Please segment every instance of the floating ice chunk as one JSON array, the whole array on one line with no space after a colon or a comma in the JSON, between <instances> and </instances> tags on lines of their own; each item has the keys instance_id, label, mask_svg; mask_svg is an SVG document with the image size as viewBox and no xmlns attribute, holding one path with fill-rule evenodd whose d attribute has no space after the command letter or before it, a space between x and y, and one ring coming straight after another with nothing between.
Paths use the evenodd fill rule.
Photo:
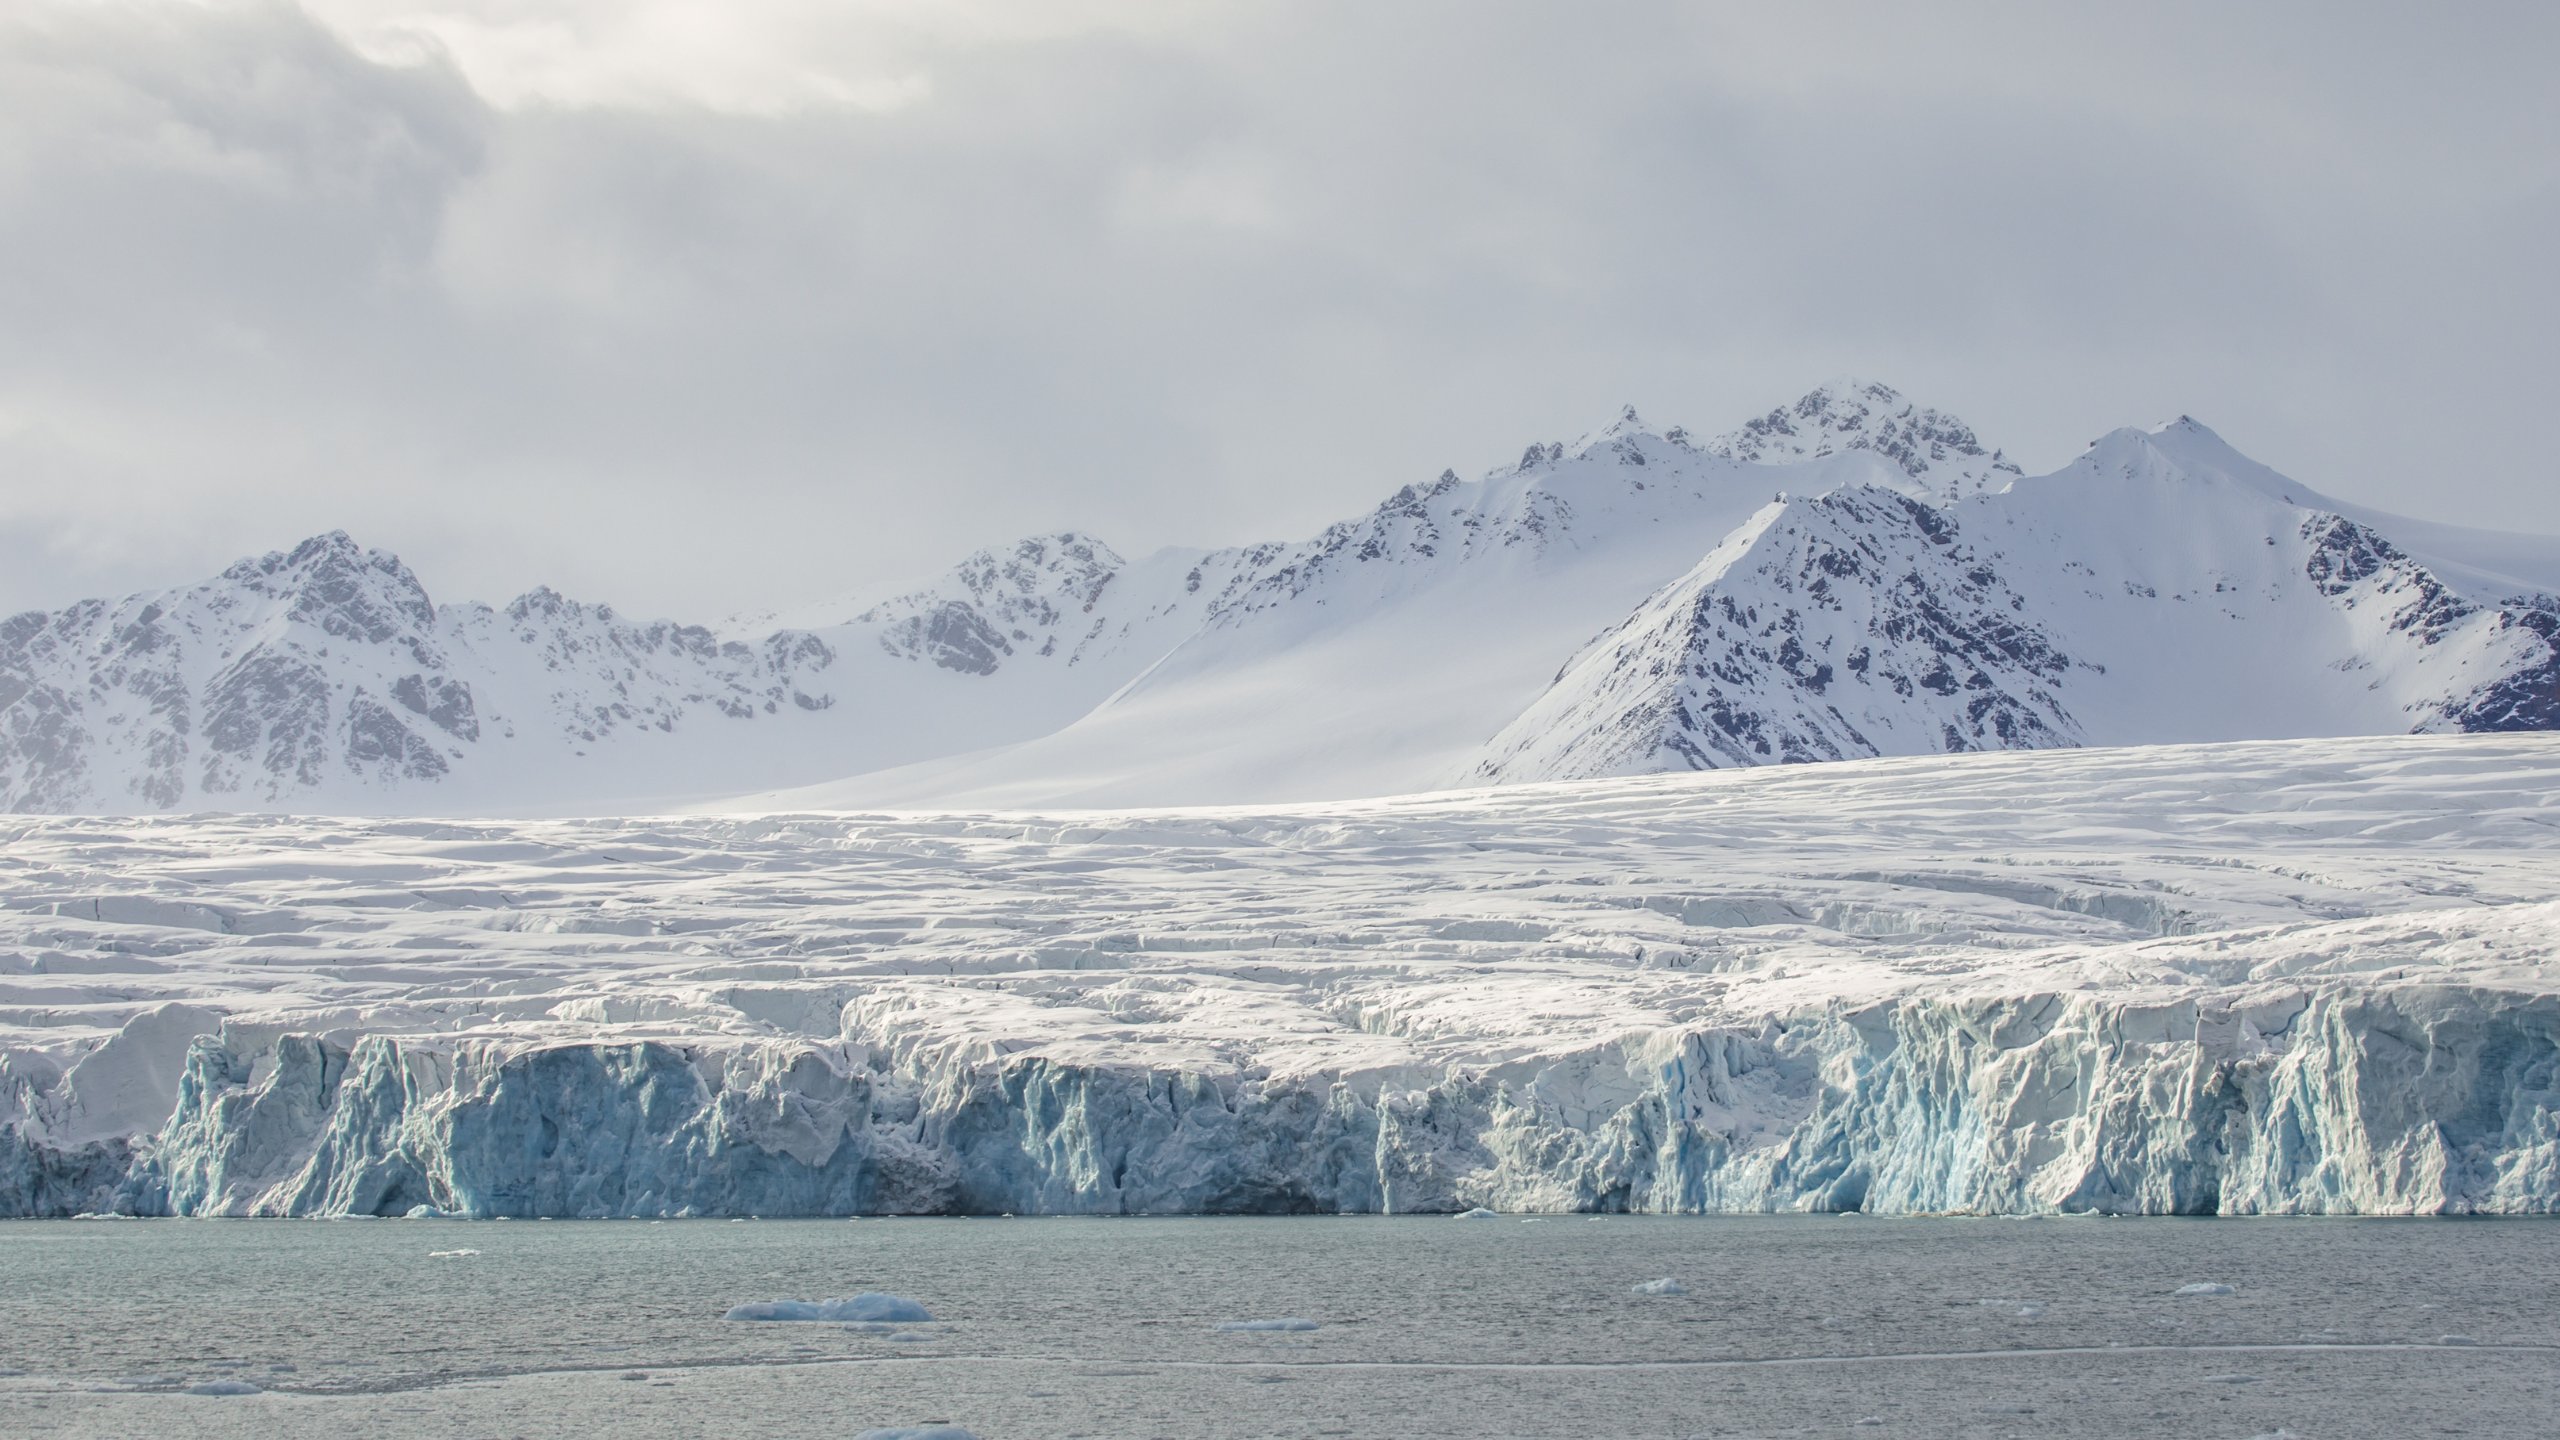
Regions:
<instances>
[{"instance_id":1,"label":"floating ice chunk","mask_svg":"<svg viewBox=\"0 0 2560 1440\"><path fill-rule=\"evenodd\" d=\"M482 1252L474 1248L457 1248L457 1249L433 1251L428 1252L428 1258L460 1258L480 1255Z\"/></svg>"},{"instance_id":2,"label":"floating ice chunk","mask_svg":"<svg viewBox=\"0 0 2560 1440\"><path fill-rule=\"evenodd\" d=\"M921 1303L911 1298L878 1292L864 1292L847 1299L830 1299L814 1302L791 1300L751 1302L733 1307L723 1315L724 1320L770 1322L881 1322L904 1323L930 1322L935 1318Z\"/></svg>"},{"instance_id":3,"label":"floating ice chunk","mask_svg":"<svg viewBox=\"0 0 2560 1440\"><path fill-rule=\"evenodd\" d=\"M188 1386L184 1392L191 1395L224 1397L256 1395L264 1393L261 1387L242 1380L227 1378L209 1380Z\"/></svg>"},{"instance_id":4,"label":"floating ice chunk","mask_svg":"<svg viewBox=\"0 0 2560 1440\"><path fill-rule=\"evenodd\" d=\"M1304 1332L1318 1330L1319 1323L1300 1318L1280 1318L1274 1319L1224 1321L1216 1323L1214 1329L1221 1332Z\"/></svg>"},{"instance_id":5,"label":"floating ice chunk","mask_svg":"<svg viewBox=\"0 0 2560 1440\"><path fill-rule=\"evenodd\" d=\"M2197 1282L2180 1286L2173 1294L2183 1297L2225 1297L2235 1295L2237 1290L2231 1285L2211 1282Z\"/></svg>"},{"instance_id":6,"label":"floating ice chunk","mask_svg":"<svg viewBox=\"0 0 2560 1440\"><path fill-rule=\"evenodd\" d=\"M2445 1334L2438 1338L2437 1343L2441 1346L2450 1346L2457 1347L2472 1346L2478 1343L2473 1337L2463 1334Z\"/></svg>"},{"instance_id":7,"label":"floating ice chunk","mask_svg":"<svg viewBox=\"0 0 2560 1440\"><path fill-rule=\"evenodd\" d=\"M1453 1218L1464 1220L1487 1220L1500 1218L1496 1212L1490 1209L1482 1207L1476 1207L1456 1214Z\"/></svg>"},{"instance_id":8,"label":"floating ice chunk","mask_svg":"<svg viewBox=\"0 0 2560 1440\"><path fill-rule=\"evenodd\" d=\"M1675 1278L1665 1277L1633 1285L1631 1293L1650 1296L1682 1296L1688 1293L1686 1287Z\"/></svg>"},{"instance_id":9,"label":"floating ice chunk","mask_svg":"<svg viewBox=\"0 0 2560 1440\"><path fill-rule=\"evenodd\" d=\"M974 1433L963 1428L945 1424L930 1424L926 1426L873 1428L857 1433L852 1440L978 1440Z\"/></svg>"}]
</instances>

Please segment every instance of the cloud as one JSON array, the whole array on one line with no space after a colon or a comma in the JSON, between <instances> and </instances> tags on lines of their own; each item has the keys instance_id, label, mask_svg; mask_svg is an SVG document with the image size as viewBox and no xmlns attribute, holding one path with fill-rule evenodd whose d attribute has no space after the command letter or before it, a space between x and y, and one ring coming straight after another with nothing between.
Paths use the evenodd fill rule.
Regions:
<instances>
[{"instance_id":1,"label":"cloud","mask_svg":"<svg viewBox=\"0 0 2560 1440\"><path fill-rule=\"evenodd\" d=\"M1838 370L1877 374L1959 413L2032 465L2055 466L2101 429L2193 410L2257 455L2337 494L2443 518L2560 531L2560 491L2532 447L2560 305L2540 244L2560 206L2560 114L2531 67L2556 25L2540 7L2479 8L2417 26L2384 7L1793 6L1237 3L498 4L493 0L46 4L0 22L0 452L1 608L180 578L332 525L402 551L440 594L500 598L535 582L683 616L894 584L1010 534L1074 524L1126 548L1302 534L1444 464L1472 470L1590 424L1622 400L1701 430L1735 422Z\"/></svg>"}]
</instances>

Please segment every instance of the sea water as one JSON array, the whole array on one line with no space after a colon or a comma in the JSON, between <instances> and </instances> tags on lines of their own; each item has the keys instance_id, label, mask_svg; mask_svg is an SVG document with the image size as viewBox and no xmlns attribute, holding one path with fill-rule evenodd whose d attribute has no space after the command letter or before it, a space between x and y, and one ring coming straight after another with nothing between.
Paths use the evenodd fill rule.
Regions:
<instances>
[{"instance_id":1,"label":"sea water","mask_svg":"<svg viewBox=\"0 0 2560 1440\"><path fill-rule=\"evenodd\" d=\"M25 1222L0 1224L0 1434L12 1436L852 1436L870 1428L942 1422L983 1437L2222 1436L2560 1435L2560 1225L2529 1221L1880 1220L1863 1218L1552 1218L1029 1219L692 1222ZM721 1317L755 1301L843 1298L868 1290L915 1298L935 1319L907 1324L749 1323Z\"/></svg>"}]
</instances>

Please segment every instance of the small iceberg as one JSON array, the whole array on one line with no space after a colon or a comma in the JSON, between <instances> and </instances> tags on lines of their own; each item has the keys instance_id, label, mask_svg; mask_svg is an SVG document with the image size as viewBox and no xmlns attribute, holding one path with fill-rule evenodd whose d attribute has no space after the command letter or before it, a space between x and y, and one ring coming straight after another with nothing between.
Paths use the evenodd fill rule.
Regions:
<instances>
[{"instance_id":1,"label":"small iceberg","mask_svg":"<svg viewBox=\"0 0 2560 1440\"><path fill-rule=\"evenodd\" d=\"M1482 1207L1476 1207L1456 1214L1452 1218L1463 1220L1488 1220L1500 1218L1495 1211Z\"/></svg>"},{"instance_id":2,"label":"small iceberg","mask_svg":"<svg viewBox=\"0 0 2560 1440\"><path fill-rule=\"evenodd\" d=\"M1682 1296L1688 1293L1686 1287L1675 1278L1664 1277L1631 1286L1631 1293L1649 1296Z\"/></svg>"},{"instance_id":3,"label":"small iceberg","mask_svg":"<svg viewBox=\"0 0 2560 1440\"><path fill-rule=\"evenodd\" d=\"M2235 1287L2225 1284L2210 1282L2197 1282L2181 1286L2174 1292L2175 1296L2197 1298L2233 1296L2237 1293Z\"/></svg>"},{"instance_id":4,"label":"small iceberg","mask_svg":"<svg viewBox=\"0 0 2560 1440\"><path fill-rule=\"evenodd\" d=\"M428 1258L449 1259L469 1257L481 1254L480 1250L473 1248L458 1248L456 1249L432 1251L428 1252Z\"/></svg>"},{"instance_id":5,"label":"small iceberg","mask_svg":"<svg viewBox=\"0 0 2560 1440\"><path fill-rule=\"evenodd\" d=\"M933 1321L934 1317L920 1302L907 1297L877 1292L864 1292L849 1298L816 1301L782 1300L751 1302L735 1306L724 1314L723 1320L752 1322L913 1323Z\"/></svg>"},{"instance_id":6,"label":"small iceberg","mask_svg":"<svg viewBox=\"0 0 2560 1440\"><path fill-rule=\"evenodd\" d=\"M1222 1332L1308 1332L1320 1328L1317 1322L1301 1318L1221 1321L1213 1329Z\"/></svg>"},{"instance_id":7,"label":"small iceberg","mask_svg":"<svg viewBox=\"0 0 2560 1440\"><path fill-rule=\"evenodd\" d=\"M184 1392L190 1395L224 1397L257 1395L265 1392L259 1386L237 1379L223 1378L210 1380L187 1386Z\"/></svg>"}]
</instances>

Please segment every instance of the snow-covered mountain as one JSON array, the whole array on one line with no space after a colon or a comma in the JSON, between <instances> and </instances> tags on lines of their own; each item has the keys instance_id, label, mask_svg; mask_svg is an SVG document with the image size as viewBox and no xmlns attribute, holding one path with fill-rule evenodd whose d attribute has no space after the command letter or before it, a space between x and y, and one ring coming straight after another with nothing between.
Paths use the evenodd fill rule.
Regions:
<instances>
[{"instance_id":1,"label":"snow-covered mountain","mask_svg":"<svg viewBox=\"0 0 2560 1440\"><path fill-rule=\"evenodd\" d=\"M1462 779L1487 737L1537 698L1561 661L1711 549L1784 486L1818 492L1849 484L1931 493L1887 458L1861 447L1776 468L1723 458L1678 429L1656 430L1630 409L1576 441L1531 444L1518 459L1471 481L1446 472L1304 542L1212 554L1203 569L1214 578L1188 632L1121 690L1071 724L1035 740L750 799L756 805L1219 803L1412 790Z\"/></svg>"},{"instance_id":2,"label":"snow-covered mountain","mask_svg":"<svg viewBox=\"0 0 2560 1440\"><path fill-rule=\"evenodd\" d=\"M2246 461L2200 423L2186 418L2154 430L2115 431L2063 471L1935 509L1894 494L1849 490L1769 506L1692 570L1575 658L1546 693L1494 738L1474 773L1482 780L1545 779L1927 752L2304 735L2553 728L2560 716L2560 602L2531 580L2485 572L2456 553L2421 559L2326 498Z\"/></svg>"},{"instance_id":3,"label":"snow-covered mountain","mask_svg":"<svg viewBox=\"0 0 2560 1440\"><path fill-rule=\"evenodd\" d=\"M1624 412L1578 440L1541 442L1472 481L1447 471L1305 541L1122 557L1096 537L1061 532L978 553L909 594L859 596L728 631L633 619L539 589L503 607L436 603L398 559L335 534L241 564L204 583L0 621L0 806L20 810L278 809L447 813L922 804L1229 803L1386 793L1457 784L1964 749L2560 725L2560 540L2467 532L2337 504L2239 455L2195 421L2111 434L2058 473L2029 479L1962 421L1867 381L1838 381L1706 442Z\"/></svg>"},{"instance_id":4,"label":"snow-covered mountain","mask_svg":"<svg viewBox=\"0 0 2560 1440\"><path fill-rule=\"evenodd\" d=\"M1942 751L2042 748L2080 743L2083 733L2056 696L2078 663L2034 622L2026 599L1963 543L1942 513L1900 494L1859 487L1765 507L1680 580L1658 592L1575 660L1544 695L1494 738L1475 774L1484 779L1566 778Z\"/></svg>"},{"instance_id":5,"label":"snow-covered mountain","mask_svg":"<svg viewBox=\"0 0 2560 1440\"><path fill-rule=\"evenodd\" d=\"M363 549L341 531L237 565L201 585L18 615L0 624L0 794L17 810L112 810L355 805L364 809L428 796L460 775L561 765L636 733L751 724L762 717L827 709L833 699L810 679L834 659L826 643L802 632L779 632L758 645L720 641L702 628L637 622L540 588L504 607L435 605L414 575L390 553Z\"/></svg>"}]
</instances>

